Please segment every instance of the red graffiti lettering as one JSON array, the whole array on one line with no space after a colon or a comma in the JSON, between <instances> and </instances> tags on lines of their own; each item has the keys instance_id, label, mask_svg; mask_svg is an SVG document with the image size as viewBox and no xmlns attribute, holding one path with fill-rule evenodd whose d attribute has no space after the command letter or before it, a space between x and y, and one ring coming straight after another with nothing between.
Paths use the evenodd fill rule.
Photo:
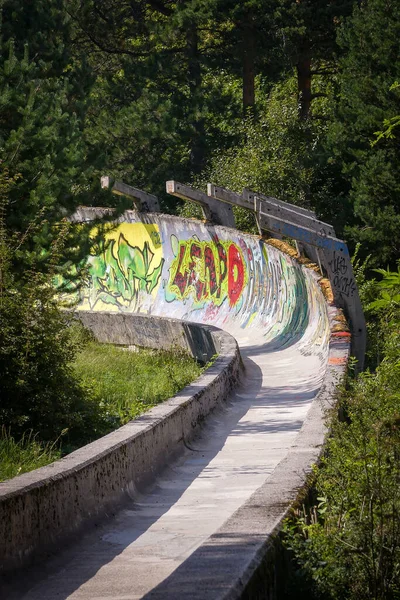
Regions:
<instances>
[{"instance_id":1,"label":"red graffiti lettering","mask_svg":"<svg viewBox=\"0 0 400 600\"><path fill-rule=\"evenodd\" d=\"M196 298L200 301L203 295L204 283L199 272L198 262L202 257L202 247L196 243L192 243L190 250L190 256L191 260L189 264L189 275L188 286L192 285L194 287ZM197 263L195 259L198 259Z\"/></svg>"},{"instance_id":2,"label":"red graffiti lettering","mask_svg":"<svg viewBox=\"0 0 400 600\"><path fill-rule=\"evenodd\" d=\"M184 259L186 251L186 249L184 246L180 246L179 251L179 255L178 264L175 275L173 281L173 285L177 286L182 296L188 284L188 276L187 272L184 268L182 269Z\"/></svg>"},{"instance_id":3,"label":"red graffiti lettering","mask_svg":"<svg viewBox=\"0 0 400 600\"><path fill-rule=\"evenodd\" d=\"M233 242L215 240L206 242L202 242L190 240L179 242L179 249L170 270L170 280L167 291L176 298L185 299L191 294L197 302L201 303L207 300L212 300L214 304L220 306L227 298L230 305L234 306L240 299L246 280L246 265L241 249Z\"/></svg>"},{"instance_id":4,"label":"red graffiti lettering","mask_svg":"<svg viewBox=\"0 0 400 600\"><path fill-rule=\"evenodd\" d=\"M219 269L220 273L219 282L217 290L217 297L220 298L221 294L222 286L227 274L227 255L225 249L221 243L217 243L217 247L219 263Z\"/></svg>"},{"instance_id":5,"label":"red graffiti lettering","mask_svg":"<svg viewBox=\"0 0 400 600\"><path fill-rule=\"evenodd\" d=\"M204 251L205 269L205 279L209 281L209 292L212 297L218 289L217 281L217 277L215 265L214 255L211 246L206 246ZM206 276L208 272L208 277Z\"/></svg>"},{"instance_id":6,"label":"red graffiti lettering","mask_svg":"<svg viewBox=\"0 0 400 600\"><path fill-rule=\"evenodd\" d=\"M228 296L230 305L234 306L240 298L245 283L244 270L244 265L242 257L236 246L230 245L228 252Z\"/></svg>"}]
</instances>

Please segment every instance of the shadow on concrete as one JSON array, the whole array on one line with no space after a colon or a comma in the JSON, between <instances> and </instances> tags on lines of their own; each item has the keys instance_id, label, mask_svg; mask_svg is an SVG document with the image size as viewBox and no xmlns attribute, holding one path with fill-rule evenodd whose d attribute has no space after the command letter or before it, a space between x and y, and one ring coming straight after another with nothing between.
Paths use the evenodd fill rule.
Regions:
<instances>
[{"instance_id":1,"label":"shadow on concrete","mask_svg":"<svg viewBox=\"0 0 400 600\"><path fill-rule=\"evenodd\" d=\"M255 424L240 420L250 408L255 409L267 406L279 409L284 413L288 413L292 407L308 403L319 390L309 390L299 393L296 387L262 388L262 372L259 366L248 357L248 347L243 352L245 357L246 375L241 385L226 403L214 411L206 421L198 436L188 443L176 461L159 473L151 486L140 492L136 489L130 498L116 508L115 514L111 518L88 531L80 540L75 539L67 548L59 548L59 554L46 557L42 565L25 569L23 578L5 580L0 587L0 597L5 600L66 600L84 584L95 576L101 568L110 563L130 545L137 540L175 504L202 471L205 477L217 476L209 464L225 444L228 436L239 436L250 433L269 435L280 432L299 430L302 424L299 420L272 420ZM218 588L218 576L215 571L215 560L220 560L214 553L227 552L225 543L218 552L215 546L206 551L202 547L197 550L172 574L152 592L144 597L176 598L185 597L195 598L196 582L185 580L187 569L191 570L198 560L214 563L212 578L214 589ZM242 557L248 543L246 535L234 551ZM134 589L130 590L132 597L143 597L139 590L140 582L135 581ZM186 583L185 591L175 595L176 584L183 579ZM113 598L113 594L99 591L98 597ZM242 472L252 472L253 466L240 467ZM204 565L200 572L199 577L204 578ZM80 598L94 598L83 594ZM249 380L251 384L251 393L249 393ZM146 420L146 414L140 418ZM228 553L234 550L232 545Z\"/></svg>"},{"instance_id":2,"label":"shadow on concrete","mask_svg":"<svg viewBox=\"0 0 400 600\"><path fill-rule=\"evenodd\" d=\"M224 533L220 535L217 533L212 536L188 558L168 577L152 590L143 596L143 600L173 600L190 598L190 600L210 600L227 597L243 597L239 593L242 587L240 577L244 564L249 564L254 557L255 547L262 547L266 542L265 536L250 534L237 535ZM264 580L265 590L259 588L257 598L271 598L276 596L267 595L267 582ZM271 585L276 586L276 579L272 571ZM231 596L227 594L235 590Z\"/></svg>"}]
</instances>

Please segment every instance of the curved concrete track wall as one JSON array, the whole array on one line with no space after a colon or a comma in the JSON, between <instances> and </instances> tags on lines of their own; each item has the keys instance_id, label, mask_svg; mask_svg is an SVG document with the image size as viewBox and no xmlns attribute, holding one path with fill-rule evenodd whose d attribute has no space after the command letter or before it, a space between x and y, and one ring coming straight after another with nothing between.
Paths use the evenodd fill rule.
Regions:
<instances>
[{"instance_id":1,"label":"curved concrete track wall","mask_svg":"<svg viewBox=\"0 0 400 600\"><path fill-rule=\"evenodd\" d=\"M115 518L91 531L78 543L52 560L27 588L8 588L9 597L26 599L81 598L193 598L204 599L276 597L277 565L273 536L321 450L326 431L323 421L323 410L330 405L337 380L343 373L349 350L348 335L332 327L338 311L326 303L315 273L298 264L294 259L254 237L228 229L162 215L140 215L129 211L108 235L110 242L101 254L89 257L90 277L81 294L80 309L99 314L84 317L101 336L107 330L107 337L118 344L118 325L110 328L114 310L117 323L127 323L131 313L170 318L223 328L237 340L245 367L241 385L213 415L188 445L183 432L176 436L175 446L184 439L184 452L145 490L135 488L132 468L117 483L113 499L117 501L124 489L130 491L131 501L121 505ZM124 463L135 464L124 445L119 445L115 456L104 463L112 470L118 453L130 458ZM76 220L89 220L98 214L98 209L82 209ZM225 375L225 391L235 385L240 361L236 360L231 383ZM109 450L106 438L98 441L100 460ZM99 491L102 478L93 455L92 476L96 472ZM91 505L101 504L101 493L88 487L95 500ZM7 484L18 488L27 474ZM174 453L170 446L165 452L165 461ZM257 591L257 576L262 576L261 592ZM121 429L110 436L124 436ZM73 460L75 453L63 461Z\"/></svg>"},{"instance_id":2,"label":"curved concrete track wall","mask_svg":"<svg viewBox=\"0 0 400 600\"><path fill-rule=\"evenodd\" d=\"M136 312L214 325L228 331L244 344L250 344L267 351L292 346L299 341L298 351L301 356L315 356L315 369L321 379L326 364L329 335L329 324L326 304L313 272L300 266L295 260L261 241L258 237L242 234L238 231L164 215L141 215L129 210L114 230L108 234L109 245L100 255L89 258L91 276L87 286L80 295L80 310ZM77 219L90 220L98 214L98 209L81 209Z\"/></svg>"}]
</instances>

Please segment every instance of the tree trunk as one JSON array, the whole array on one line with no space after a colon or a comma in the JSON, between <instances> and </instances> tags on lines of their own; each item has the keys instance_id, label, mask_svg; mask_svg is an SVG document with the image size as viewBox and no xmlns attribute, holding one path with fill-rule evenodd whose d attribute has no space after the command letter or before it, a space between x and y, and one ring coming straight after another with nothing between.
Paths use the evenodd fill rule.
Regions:
<instances>
[{"instance_id":1,"label":"tree trunk","mask_svg":"<svg viewBox=\"0 0 400 600\"><path fill-rule=\"evenodd\" d=\"M254 111L255 103L255 34L251 15L247 15L249 16L243 24L243 94L243 110L245 114L250 111Z\"/></svg>"},{"instance_id":2,"label":"tree trunk","mask_svg":"<svg viewBox=\"0 0 400 600\"><path fill-rule=\"evenodd\" d=\"M302 120L306 120L310 117L311 103L312 98L311 91L312 74L311 73L311 62L310 53L306 50L301 53L298 63L296 66L297 70L298 92L298 102L299 118Z\"/></svg>"},{"instance_id":3,"label":"tree trunk","mask_svg":"<svg viewBox=\"0 0 400 600\"><path fill-rule=\"evenodd\" d=\"M205 127L204 118L201 116L202 112L202 101L201 86L202 80L200 59L198 47L198 32L194 24L187 28L186 34L188 57L188 78L189 84L192 120L190 124L192 128L192 134L190 142L190 160L193 172L200 172L204 166L205 150Z\"/></svg>"}]
</instances>

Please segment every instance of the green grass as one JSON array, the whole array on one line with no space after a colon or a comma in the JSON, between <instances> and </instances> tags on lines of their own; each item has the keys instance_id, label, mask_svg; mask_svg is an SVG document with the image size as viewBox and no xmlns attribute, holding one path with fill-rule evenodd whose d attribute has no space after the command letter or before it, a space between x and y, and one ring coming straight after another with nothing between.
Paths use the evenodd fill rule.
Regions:
<instances>
[{"instance_id":1,"label":"green grass","mask_svg":"<svg viewBox=\"0 0 400 600\"><path fill-rule=\"evenodd\" d=\"M78 355L72 367L85 392L83 404L78 414L74 416L74 421L83 423L80 435L74 435L73 429L60 431L60 436L56 442L46 444L41 442L38 436L28 431L19 441L13 438L5 427L0 431L0 481L5 480L48 464L79 447L108 433L131 420L174 395L198 377L206 369L181 350L167 351L144 350L136 351L90 341Z\"/></svg>"},{"instance_id":2,"label":"green grass","mask_svg":"<svg viewBox=\"0 0 400 600\"><path fill-rule=\"evenodd\" d=\"M147 350L134 351L106 344L90 342L75 360L74 368L77 376L88 390L91 396L95 398L113 428L118 427L174 395L200 375L204 369L194 359L179 349L173 351Z\"/></svg>"},{"instance_id":3,"label":"green grass","mask_svg":"<svg viewBox=\"0 0 400 600\"><path fill-rule=\"evenodd\" d=\"M40 443L31 432L26 433L21 440L17 441L12 437L4 426L0 432L0 482L5 480L46 465L61 457L61 451L57 442L44 444Z\"/></svg>"}]
</instances>

